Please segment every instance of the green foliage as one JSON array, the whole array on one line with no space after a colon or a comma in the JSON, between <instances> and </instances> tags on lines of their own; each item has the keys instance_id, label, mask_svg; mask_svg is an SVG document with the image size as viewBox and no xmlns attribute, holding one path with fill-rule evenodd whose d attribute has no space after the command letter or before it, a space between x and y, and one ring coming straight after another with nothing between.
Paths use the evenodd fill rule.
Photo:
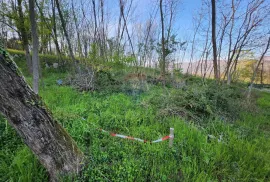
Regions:
<instances>
[{"instance_id":1,"label":"green foliage","mask_svg":"<svg viewBox=\"0 0 270 182\"><path fill-rule=\"evenodd\" d=\"M266 110L270 110L270 93L264 92L263 93L262 91L261 96L262 97L258 98L257 102L259 106Z\"/></svg>"},{"instance_id":2,"label":"green foliage","mask_svg":"<svg viewBox=\"0 0 270 182\"><path fill-rule=\"evenodd\" d=\"M101 91L106 91L108 93L121 91L120 90L122 84L121 81L114 79L111 73L107 71L100 70L96 72L96 77L95 84L96 90Z\"/></svg>"},{"instance_id":3,"label":"green foliage","mask_svg":"<svg viewBox=\"0 0 270 182\"><path fill-rule=\"evenodd\" d=\"M150 90L135 97L120 92L112 92L109 85L108 90L102 89L92 92L78 92L70 87L57 85L55 80L64 78L66 74L47 70L44 75L44 86L40 91L41 96L52 112L54 117L62 124L78 144L85 154L86 160L83 172L75 179L65 177L62 181L206 181L269 181L270 172L269 153L270 148L269 135L269 104L270 95L266 93L259 94L257 100L258 104L264 112L257 108L255 113L247 112L243 104L242 90L237 87L220 86L210 82L203 86L200 80L195 78L188 79L186 89L180 90L152 86ZM47 181L46 173L30 152L23 144L15 132L4 119L0 117L0 181ZM173 148L168 148L168 141L154 144L146 144L113 137L102 133L96 129L101 128L113 132L149 140L153 140L169 134L169 127L175 127L175 136ZM100 85L104 82L110 82L111 76L105 72L100 72ZM201 123L187 122L184 118L196 120ZM236 121L229 120L232 116ZM207 139L210 134L212 139ZM187 115L182 114L183 110Z\"/></svg>"},{"instance_id":4,"label":"green foliage","mask_svg":"<svg viewBox=\"0 0 270 182\"><path fill-rule=\"evenodd\" d=\"M176 35L172 35L167 39L165 41L165 57L169 56L171 54L177 50L177 49L179 45L181 49L186 43L187 42L180 42L176 40ZM162 55L162 43L158 42L156 48L157 52L161 55Z\"/></svg>"},{"instance_id":5,"label":"green foliage","mask_svg":"<svg viewBox=\"0 0 270 182\"><path fill-rule=\"evenodd\" d=\"M98 46L94 43L92 44L91 45L91 50L89 54L90 63L91 61L92 63L95 62L99 63L100 62L98 54Z\"/></svg>"},{"instance_id":6,"label":"green foliage","mask_svg":"<svg viewBox=\"0 0 270 182\"><path fill-rule=\"evenodd\" d=\"M244 95L239 88L225 85L218 85L214 83L202 84L197 83L195 84L189 85L181 89L170 89L163 93L161 92L156 92L149 100L150 103L158 108L161 116L167 116L174 115L182 117L188 120L191 120L199 123L207 119L219 118L223 120L233 120L239 117L239 114L246 108L242 106L245 105L244 99ZM189 79L188 83L192 82Z\"/></svg>"},{"instance_id":7,"label":"green foliage","mask_svg":"<svg viewBox=\"0 0 270 182\"><path fill-rule=\"evenodd\" d=\"M43 167L34 156L30 151L23 143L20 138L12 128L8 124L6 120L0 115L0 173L0 181L18 181L22 182L35 181L47 181L47 176L45 170Z\"/></svg>"}]
</instances>

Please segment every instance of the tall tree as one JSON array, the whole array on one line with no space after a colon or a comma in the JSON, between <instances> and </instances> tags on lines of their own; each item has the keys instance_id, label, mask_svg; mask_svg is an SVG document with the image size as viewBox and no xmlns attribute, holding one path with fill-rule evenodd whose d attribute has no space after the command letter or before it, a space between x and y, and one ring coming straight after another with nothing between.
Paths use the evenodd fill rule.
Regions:
<instances>
[{"instance_id":1,"label":"tall tree","mask_svg":"<svg viewBox=\"0 0 270 182\"><path fill-rule=\"evenodd\" d=\"M163 7L163 0L160 0L160 15L161 19L162 33L161 41L162 47L162 51L160 64L161 70L161 77L164 78L165 76L165 66L166 60L164 59L166 59L165 55L166 57L165 53L166 55L165 50L165 33L164 22Z\"/></svg>"},{"instance_id":2,"label":"tall tree","mask_svg":"<svg viewBox=\"0 0 270 182\"><path fill-rule=\"evenodd\" d=\"M97 17L96 13L97 15L96 10L96 5L95 0L92 0L93 9L94 17L94 42L96 43L98 39L97 36Z\"/></svg>"},{"instance_id":3,"label":"tall tree","mask_svg":"<svg viewBox=\"0 0 270 182\"><path fill-rule=\"evenodd\" d=\"M135 58L135 53L133 45L129 31L128 32L127 22L124 12L124 4L123 0L119 0L120 7L120 11L124 22L124 27L122 28L125 28L128 38L131 48L133 58L134 56ZM132 1L131 2L132 4Z\"/></svg>"},{"instance_id":4,"label":"tall tree","mask_svg":"<svg viewBox=\"0 0 270 182\"><path fill-rule=\"evenodd\" d=\"M260 57L259 61L257 63L252 76L250 85L248 91L247 98L250 98L252 89L255 81L258 70L260 65L263 60L265 55L269 49L270 47L270 35L269 37L264 50Z\"/></svg>"},{"instance_id":5,"label":"tall tree","mask_svg":"<svg viewBox=\"0 0 270 182\"><path fill-rule=\"evenodd\" d=\"M39 60L38 51L39 43L37 29L37 25L35 15L35 0L29 0L29 12L31 25L32 43L33 47L32 51L32 55L33 73L33 91L37 94L38 94L39 86Z\"/></svg>"},{"instance_id":6,"label":"tall tree","mask_svg":"<svg viewBox=\"0 0 270 182\"><path fill-rule=\"evenodd\" d=\"M216 35L216 3L215 1L217 0L211 0L212 10L212 39L213 55L213 63L214 75L215 79L219 79L218 69L217 62L217 52Z\"/></svg>"},{"instance_id":7,"label":"tall tree","mask_svg":"<svg viewBox=\"0 0 270 182\"><path fill-rule=\"evenodd\" d=\"M59 0L55 0L56 5L59 15L61 23L64 33L66 39L68 44L69 53L72 60L75 65L76 63L75 57L73 52L72 47L70 40L70 38L67 31L66 27L66 23L64 19L64 18L60 5Z\"/></svg>"},{"instance_id":8,"label":"tall tree","mask_svg":"<svg viewBox=\"0 0 270 182\"><path fill-rule=\"evenodd\" d=\"M79 57L82 57L82 48L81 43L80 39L81 41L80 37L79 26L75 11L74 5L74 1L72 0L72 9L73 17L76 29L78 43L78 47Z\"/></svg>"}]
</instances>

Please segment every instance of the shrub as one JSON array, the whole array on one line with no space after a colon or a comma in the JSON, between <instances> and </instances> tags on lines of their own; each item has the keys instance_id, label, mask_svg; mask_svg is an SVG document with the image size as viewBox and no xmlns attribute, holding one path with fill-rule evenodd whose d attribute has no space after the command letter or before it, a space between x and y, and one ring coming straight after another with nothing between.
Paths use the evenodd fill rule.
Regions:
<instances>
[{"instance_id":1,"label":"shrub","mask_svg":"<svg viewBox=\"0 0 270 182\"><path fill-rule=\"evenodd\" d=\"M245 103L244 93L238 87L232 86L223 85L219 85L213 82L205 85L192 84L182 89L177 90L175 89L169 91L165 94L158 94L153 95L149 102L157 107L160 111L160 115L165 116L176 115L182 117L186 119L195 121L199 122L205 119L214 118L218 117L223 120L233 120L237 118L244 107Z\"/></svg>"}]
</instances>

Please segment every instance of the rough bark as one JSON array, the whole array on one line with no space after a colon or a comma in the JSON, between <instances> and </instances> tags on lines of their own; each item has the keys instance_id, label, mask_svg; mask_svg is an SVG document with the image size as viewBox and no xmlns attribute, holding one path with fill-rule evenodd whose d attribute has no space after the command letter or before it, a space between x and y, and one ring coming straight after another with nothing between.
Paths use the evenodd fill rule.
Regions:
<instances>
[{"instance_id":1,"label":"rough bark","mask_svg":"<svg viewBox=\"0 0 270 182\"><path fill-rule=\"evenodd\" d=\"M21 137L25 143L33 152L48 171L52 181L57 181L59 175L62 175L74 173L78 173L80 169L80 165L83 160L83 155L73 140L57 121L55 121L50 113L46 108L39 96L35 94L25 81L23 77L13 62L0 56L0 111Z\"/></svg>"},{"instance_id":2,"label":"rough bark","mask_svg":"<svg viewBox=\"0 0 270 182\"><path fill-rule=\"evenodd\" d=\"M38 51L39 43L37 29L37 24L35 18L35 4L34 0L29 0L29 10L31 26L32 39L33 51L32 55L33 73L33 91L37 94L38 94L39 86L39 60Z\"/></svg>"}]
</instances>

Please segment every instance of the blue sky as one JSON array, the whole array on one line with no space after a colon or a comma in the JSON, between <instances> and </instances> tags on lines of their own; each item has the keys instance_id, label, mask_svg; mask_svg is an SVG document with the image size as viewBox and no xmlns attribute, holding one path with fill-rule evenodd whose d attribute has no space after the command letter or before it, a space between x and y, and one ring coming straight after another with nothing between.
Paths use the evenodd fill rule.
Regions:
<instances>
[{"instance_id":1,"label":"blue sky","mask_svg":"<svg viewBox=\"0 0 270 182\"><path fill-rule=\"evenodd\" d=\"M187 30L192 29L192 21L196 11L200 9L201 5L201 0L181 0L178 6L177 15L177 16L175 20L174 25L176 29ZM157 0L135 0L134 3L138 5L137 6L136 10L140 17L141 18L148 17L149 11L152 5L152 8L156 2L157 4Z\"/></svg>"},{"instance_id":2,"label":"blue sky","mask_svg":"<svg viewBox=\"0 0 270 182\"><path fill-rule=\"evenodd\" d=\"M194 33L193 23L194 23L193 19L196 17L201 10L202 0L180 0L177 11L177 15L173 23L174 33L176 33L177 37L180 41L184 41L188 40L190 42ZM159 0L133 0L133 8L135 4L135 9L132 16L133 16L134 20L129 20L130 27L134 22L140 23L138 22L145 22L145 20L149 18L150 11L156 6L157 8L159 4ZM109 31L113 34L116 29L118 24L119 10L119 0L104 0L108 2L108 6L111 12L111 18L110 16L111 21L109 23L111 27ZM200 46L200 42L205 40L205 35L199 31L196 38L197 40L195 48L200 52L201 47ZM242 7L240 11L245 9L246 4L247 0L242 0L242 4L243 8ZM159 21L160 13L159 15L159 8L156 17L157 21ZM270 0L266 0L267 3L270 2ZM216 11L220 10L218 6ZM223 6L219 2L219 6ZM164 0L165 3L168 0Z\"/></svg>"},{"instance_id":3,"label":"blue sky","mask_svg":"<svg viewBox=\"0 0 270 182\"><path fill-rule=\"evenodd\" d=\"M179 2L177 12L173 25L174 33L178 34L177 35L177 38L182 41L191 40L191 36L193 35L193 17L197 15L198 14L198 10L200 10L202 2L202 0L179 0ZM136 22L145 22L149 17L151 11L156 7L158 8L159 2L159 0L133 0L133 7L135 7L133 14L134 20ZM115 36L117 30L119 13L119 0L105 0L105 1L108 5L109 11L111 12L109 26L109 35L114 36ZM157 22L158 21L159 21L160 16L159 12L159 8L156 15ZM131 21L129 20L128 22L131 27L132 25L132 19ZM168 0L164 0L165 3Z\"/></svg>"}]
</instances>

